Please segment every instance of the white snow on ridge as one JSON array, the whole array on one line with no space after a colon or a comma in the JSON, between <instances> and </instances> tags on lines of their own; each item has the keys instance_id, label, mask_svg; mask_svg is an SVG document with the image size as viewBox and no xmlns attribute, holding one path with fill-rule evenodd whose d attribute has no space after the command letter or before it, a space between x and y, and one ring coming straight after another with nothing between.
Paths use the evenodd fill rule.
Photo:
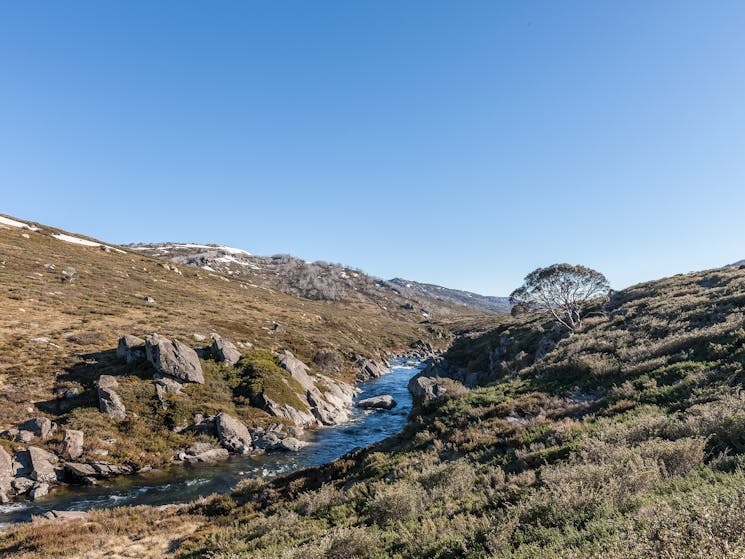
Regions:
<instances>
[{"instance_id":1,"label":"white snow on ridge","mask_svg":"<svg viewBox=\"0 0 745 559\"><path fill-rule=\"evenodd\" d=\"M24 228L28 229L32 231L37 231L40 229L37 227L31 226L25 223L19 221L4 217L0 216L0 224L6 225L11 227Z\"/></svg>"},{"instance_id":2,"label":"white snow on ridge","mask_svg":"<svg viewBox=\"0 0 745 559\"><path fill-rule=\"evenodd\" d=\"M64 234L52 234L52 236L60 240L71 243L76 244L87 246L100 246L102 244L77 237Z\"/></svg>"},{"instance_id":3,"label":"white snow on ridge","mask_svg":"<svg viewBox=\"0 0 745 559\"><path fill-rule=\"evenodd\" d=\"M71 243L85 246L100 247L104 247L115 251L121 253L125 253L125 251L96 242L85 239L64 234L52 234L53 237L59 240Z\"/></svg>"},{"instance_id":4,"label":"white snow on ridge","mask_svg":"<svg viewBox=\"0 0 745 559\"><path fill-rule=\"evenodd\" d=\"M226 246L216 245L209 245L189 243L177 243L175 244L166 244L152 248L154 250L167 250L183 248L196 248L210 250L218 250L235 255L239 254L248 256L252 256L252 254L244 250ZM151 250L152 247L138 247L138 249L142 249Z\"/></svg>"}]
</instances>

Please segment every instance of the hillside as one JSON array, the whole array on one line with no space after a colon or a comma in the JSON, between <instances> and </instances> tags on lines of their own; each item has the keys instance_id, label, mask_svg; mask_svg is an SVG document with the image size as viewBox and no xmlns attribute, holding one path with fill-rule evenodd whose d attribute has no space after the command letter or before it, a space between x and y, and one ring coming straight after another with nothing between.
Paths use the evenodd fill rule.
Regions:
<instances>
[{"instance_id":1,"label":"hillside","mask_svg":"<svg viewBox=\"0 0 745 559\"><path fill-rule=\"evenodd\" d=\"M471 307L479 310L485 312L497 314L506 313L510 311L509 297L486 296L466 291L452 289L432 284L422 283L399 278L395 278L389 281L391 283L421 296L427 297L442 301L446 301L467 307Z\"/></svg>"},{"instance_id":2,"label":"hillside","mask_svg":"<svg viewBox=\"0 0 745 559\"><path fill-rule=\"evenodd\" d=\"M490 297L424 284L397 279L388 281L370 276L360 270L322 261L310 262L287 255L257 256L243 250L224 246L187 243L128 244L126 249L167 260L181 266L192 266L241 279L252 284L273 289L311 300L347 303L365 303L377 305L384 310L407 319L428 318L452 318L467 314L509 312L509 306L505 298Z\"/></svg>"},{"instance_id":3,"label":"hillside","mask_svg":"<svg viewBox=\"0 0 745 559\"><path fill-rule=\"evenodd\" d=\"M49 226L0 215L0 499L37 492L37 497L61 480L95 468L97 476L171 464L176 456L222 457L227 452L259 452L269 443L293 448L302 443L294 440L305 428L339 423L346 417L354 391L352 384L384 373L385 359L396 353L412 351L412 344L445 348L451 335L440 323L399 306L395 295L389 308L365 298L340 302L303 298L223 272L170 264L163 260ZM33 446L51 469L43 483L29 456ZM231 420L247 442L244 448L222 432Z\"/></svg>"},{"instance_id":4,"label":"hillside","mask_svg":"<svg viewBox=\"0 0 745 559\"><path fill-rule=\"evenodd\" d=\"M350 454L324 467L302 471L270 482L246 481L229 496L215 496L206 502L163 511L145 508L98 513L65 526L66 552L125 550L137 545L132 532L178 557L349 557L640 558L741 557L745 551L745 402L740 391L745 377L745 266L684 275L635 286L615 294L580 331L568 337L542 314L494 317L491 328L463 336L424 374L446 394L420 403L403 434ZM22 527L3 538L2 549L19 557L45 557L58 524Z\"/></svg>"}]
</instances>

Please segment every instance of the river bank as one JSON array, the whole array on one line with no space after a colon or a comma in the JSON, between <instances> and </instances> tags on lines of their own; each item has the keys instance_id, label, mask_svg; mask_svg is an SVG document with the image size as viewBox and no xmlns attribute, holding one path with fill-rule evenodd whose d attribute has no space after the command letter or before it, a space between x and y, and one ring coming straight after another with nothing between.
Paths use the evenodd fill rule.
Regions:
<instances>
[{"instance_id":1,"label":"river bank","mask_svg":"<svg viewBox=\"0 0 745 559\"><path fill-rule=\"evenodd\" d=\"M423 369L423 363L404 357L390 362L390 373L356 387L361 391L356 400L383 395L391 395L397 404L391 411L353 409L349 421L341 425L308 431L302 436L306 446L294 453L278 452L245 456L233 455L225 461L215 464L197 464L175 465L162 469L105 480L95 486L65 486L36 501L17 501L0 506L0 524L29 521L33 515L40 515L51 510L79 511L128 505L158 505L188 502L216 492L226 492L242 479L254 477L271 477L307 467L316 466L330 461L357 447L363 447L393 435L404 427L411 407L411 396L407 388L409 379Z\"/></svg>"}]
</instances>

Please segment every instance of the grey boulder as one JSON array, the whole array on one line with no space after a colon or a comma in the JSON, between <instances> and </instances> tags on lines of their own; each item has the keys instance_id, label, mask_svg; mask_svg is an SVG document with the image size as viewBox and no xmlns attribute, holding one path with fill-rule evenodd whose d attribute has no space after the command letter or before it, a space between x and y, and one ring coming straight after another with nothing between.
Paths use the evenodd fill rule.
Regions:
<instances>
[{"instance_id":1,"label":"grey boulder","mask_svg":"<svg viewBox=\"0 0 745 559\"><path fill-rule=\"evenodd\" d=\"M204 376L198 356L195 350L178 340L169 340L156 334L152 334L146 338L146 355L148 360L159 374L171 377L181 382L190 382L204 384Z\"/></svg>"},{"instance_id":2,"label":"grey boulder","mask_svg":"<svg viewBox=\"0 0 745 559\"><path fill-rule=\"evenodd\" d=\"M443 396L447 391L446 387L434 377L421 376L417 375L412 378L408 384L408 388L415 400L432 400Z\"/></svg>"},{"instance_id":3,"label":"grey boulder","mask_svg":"<svg viewBox=\"0 0 745 559\"><path fill-rule=\"evenodd\" d=\"M145 340L129 334L126 334L120 338L116 352L117 358L128 363L136 362L140 360L145 359L146 355L145 344Z\"/></svg>"},{"instance_id":4,"label":"grey boulder","mask_svg":"<svg viewBox=\"0 0 745 559\"><path fill-rule=\"evenodd\" d=\"M78 430L65 429L61 449L61 453L64 458L72 460L78 459L83 453L84 435L83 431Z\"/></svg>"},{"instance_id":5,"label":"grey boulder","mask_svg":"<svg viewBox=\"0 0 745 559\"><path fill-rule=\"evenodd\" d=\"M230 366L236 365L242 356L234 344L224 339L217 334L214 333L211 335L213 342L211 346L211 351L213 355L218 362L222 362Z\"/></svg>"},{"instance_id":6,"label":"grey boulder","mask_svg":"<svg viewBox=\"0 0 745 559\"><path fill-rule=\"evenodd\" d=\"M126 410L123 401L115 389L119 386L115 378L110 375L100 375L98 383L98 388L99 408L101 412L112 416L118 419L124 419L126 416Z\"/></svg>"},{"instance_id":7,"label":"grey boulder","mask_svg":"<svg viewBox=\"0 0 745 559\"><path fill-rule=\"evenodd\" d=\"M357 406L364 409L379 409L392 410L398 403L389 395L382 395L361 400L355 403Z\"/></svg>"},{"instance_id":8,"label":"grey boulder","mask_svg":"<svg viewBox=\"0 0 745 559\"><path fill-rule=\"evenodd\" d=\"M44 440L48 439L52 434L56 426L52 421L44 417L37 417L28 420L18 426L20 430L30 432Z\"/></svg>"},{"instance_id":9,"label":"grey boulder","mask_svg":"<svg viewBox=\"0 0 745 559\"><path fill-rule=\"evenodd\" d=\"M246 454L251 451L253 447L251 436L246 425L237 419L223 412L222 412L215 417L215 424L218 438L223 446L230 451L241 454Z\"/></svg>"},{"instance_id":10,"label":"grey boulder","mask_svg":"<svg viewBox=\"0 0 745 559\"><path fill-rule=\"evenodd\" d=\"M29 447L27 451L30 468L30 478L40 483L48 483L57 481L57 475L55 469L55 465L57 461L57 457L53 454L37 447Z\"/></svg>"}]
</instances>

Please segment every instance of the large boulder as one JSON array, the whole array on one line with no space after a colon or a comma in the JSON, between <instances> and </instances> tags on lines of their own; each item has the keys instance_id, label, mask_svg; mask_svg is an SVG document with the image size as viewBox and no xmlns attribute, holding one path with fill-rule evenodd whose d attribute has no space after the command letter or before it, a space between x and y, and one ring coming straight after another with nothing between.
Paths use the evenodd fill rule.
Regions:
<instances>
[{"instance_id":1,"label":"large boulder","mask_svg":"<svg viewBox=\"0 0 745 559\"><path fill-rule=\"evenodd\" d=\"M204 377L198 356L194 349L177 340L169 340L156 334L152 334L146 338L146 355L148 360L153 366L157 373L174 378L182 382L190 382L204 384Z\"/></svg>"},{"instance_id":2,"label":"large boulder","mask_svg":"<svg viewBox=\"0 0 745 559\"><path fill-rule=\"evenodd\" d=\"M237 419L223 412L222 412L215 417L215 422L218 438L223 446L230 451L242 454L247 454L253 449L251 436L246 425Z\"/></svg>"},{"instance_id":3,"label":"large boulder","mask_svg":"<svg viewBox=\"0 0 745 559\"><path fill-rule=\"evenodd\" d=\"M357 406L364 409L379 409L392 410L398 403L389 395L382 395L361 400L355 403Z\"/></svg>"},{"instance_id":4,"label":"large boulder","mask_svg":"<svg viewBox=\"0 0 745 559\"><path fill-rule=\"evenodd\" d=\"M19 430L30 432L44 440L48 439L52 434L56 426L52 421L45 417L36 417L26 421L18 426Z\"/></svg>"},{"instance_id":5,"label":"large boulder","mask_svg":"<svg viewBox=\"0 0 745 559\"><path fill-rule=\"evenodd\" d=\"M30 468L30 478L40 483L52 483L57 481L57 475L55 469L55 465L57 461L57 457L53 454L37 447L29 447L27 451Z\"/></svg>"},{"instance_id":6,"label":"large boulder","mask_svg":"<svg viewBox=\"0 0 745 559\"><path fill-rule=\"evenodd\" d=\"M146 355L145 340L129 334L126 334L119 339L116 355L119 359L131 363L145 359Z\"/></svg>"},{"instance_id":7,"label":"large boulder","mask_svg":"<svg viewBox=\"0 0 745 559\"><path fill-rule=\"evenodd\" d=\"M416 375L409 381L408 386L410 392L415 400L432 400L441 397L447 392L447 388L435 377L432 377Z\"/></svg>"},{"instance_id":8,"label":"large boulder","mask_svg":"<svg viewBox=\"0 0 745 559\"><path fill-rule=\"evenodd\" d=\"M115 389L119 386L115 378L110 375L100 375L98 383L98 388L99 408L101 412L112 416L118 419L124 419L126 416L126 410L121 398Z\"/></svg>"},{"instance_id":9,"label":"large boulder","mask_svg":"<svg viewBox=\"0 0 745 559\"><path fill-rule=\"evenodd\" d=\"M77 460L83 453L84 435L83 431L77 430L65 429L61 449L61 453L64 458L71 460Z\"/></svg>"},{"instance_id":10,"label":"large boulder","mask_svg":"<svg viewBox=\"0 0 745 559\"><path fill-rule=\"evenodd\" d=\"M222 338L214 332L211 336L213 341L211 348L211 351L213 355L218 362L222 362L230 366L236 365L242 356L234 344Z\"/></svg>"}]
</instances>

